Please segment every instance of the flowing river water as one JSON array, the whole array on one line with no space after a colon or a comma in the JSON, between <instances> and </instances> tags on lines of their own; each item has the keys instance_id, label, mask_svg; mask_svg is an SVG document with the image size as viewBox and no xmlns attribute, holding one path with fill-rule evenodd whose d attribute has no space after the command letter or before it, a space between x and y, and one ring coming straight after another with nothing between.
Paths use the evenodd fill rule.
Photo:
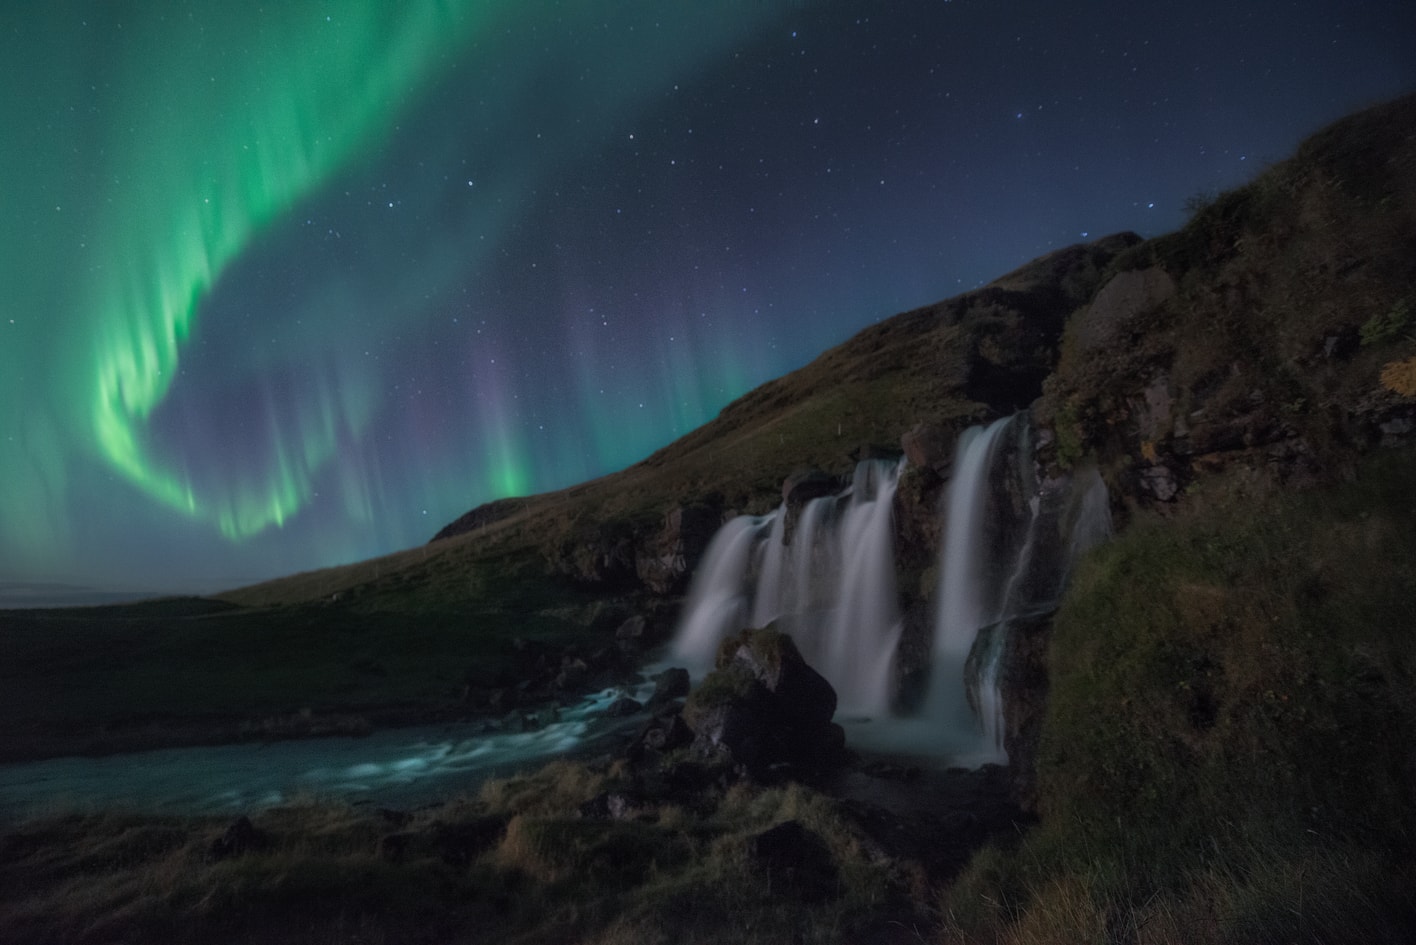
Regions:
<instances>
[{"instance_id":1,"label":"flowing river water","mask_svg":"<svg viewBox=\"0 0 1416 945\"><path fill-rule=\"evenodd\" d=\"M608 689L592 695L530 731L492 731L486 723L464 723L383 730L361 737L336 737L165 749L97 757L65 757L0 766L0 818L103 808L122 808L178 814L241 812L305 797L331 797L398 807L414 806L475 790L484 780L533 768L554 757L591 755L612 749L643 721L642 717L612 718L604 710L625 691ZM643 700L654 688L651 682L628 694Z\"/></svg>"}]
</instances>

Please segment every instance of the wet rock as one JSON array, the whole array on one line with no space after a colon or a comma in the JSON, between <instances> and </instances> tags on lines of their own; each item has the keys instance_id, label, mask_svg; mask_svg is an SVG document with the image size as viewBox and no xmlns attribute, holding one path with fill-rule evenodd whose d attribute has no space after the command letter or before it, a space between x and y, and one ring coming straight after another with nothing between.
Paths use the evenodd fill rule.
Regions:
<instances>
[{"instance_id":1,"label":"wet rock","mask_svg":"<svg viewBox=\"0 0 1416 945\"><path fill-rule=\"evenodd\" d=\"M747 632L727 645L723 652L728 653L731 664L745 667L773 696L784 717L803 728L826 726L836 711L837 698L834 687L802 658L790 636L773 630Z\"/></svg>"},{"instance_id":2,"label":"wet rock","mask_svg":"<svg viewBox=\"0 0 1416 945\"><path fill-rule=\"evenodd\" d=\"M781 493L783 502L790 506L794 505L801 506L816 498L833 495L841 489L841 483L837 477L816 468L796 470L787 476L783 482Z\"/></svg>"},{"instance_id":3,"label":"wet rock","mask_svg":"<svg viewBox=\"0 0 1416 945\"><path fill-rule=\"evenodd\" d=\"M1047 664L1047 653L1054 617L1049 613L1014 620L1010 626L1000 669L999 687L1004 703L1004 746L1008 756L1007 776L1009 780L1009 793L1025 811L1035 811L1037 803L1036 778L1036 762L1050 685Z\"/></svg>"},{"instance_id":4,"label":"wet rock","mask_svg":"<svg viewBox=\"0 0 1416 945\"><path fill-rule=\"evenodd\" d=\"M957 441L957 431L935 424L921 422L902 435L901 446L911 466L920 469L929 469L941 477L947 477L952 467L955 445Z\"/></svg>"},{"instance_id":5,"label":"wet rock","mask_svg":"<svg viewBox=\"0 0 1416 945\"><path fill-rule=\"evenodd\" d=\"M561 668L554 681L554 688L562 690L577 688L583 683L589 672L589 666L583 659L567 657L563 662Z\"/></svg>"},{"instance_id":6,"label":"wet rock","mask_svg":"<svg viewBox=\"0 0 1416 945\"><path fill-rule=\"evenodd\" d=\"M669 668L660 673L655 679L656 684L655 689L648 702L648 706L653 709L663 706L674 700L686 697L690 693L691 683L690 676L687 669L681 668Z\"/></svg>"},{"instance_id":7,"label":"wet rock","mask_svg":"<svg viewBox=\"0 0 1416 945\"><path fill-rule=\"evenodd\" d=\"M642 731L631 748L638 748L638 752L630 751L631 760L638 760L650 753L667 753L690 744L693 740L694 734L678 713L652 720Z\"/></svg>"},{"instance_id":8,"label":"wet rock","mask_svg":"<svg viewBox=\"0 0 1416 945\"><path fill-rule=\"evenodd\" d=\"M644 705L637 700L627 696L622 696L609 704L604 711L605 716L620 718L633 715L643 711Z\"/></svg>"},{"instance_id":9,"label":"wet rock","mask_svg":"<svg viewBox=\"0 0 1416 945\"><path fill-rule=\"evenodd\" d=\"M268 835L256 828L247 816L243 815L230 824L219 838L213 841L208 851L210 859L217 861L238 857L251 852L257 852L267 849L271 843Z\"/></svg>"},{"instance_id":10,"label":"wet rock","mask_svg":"<svg viewBox=\"0 0 1416 945\"><path fill-rule=\"evenodd\" d=\"M825 771L841 763L845 758L843 730L830 721L836 708L836 694L831 685L803 660L789 636L769 628L746 631L721 645L715 670L688 696L682 718L695 735L694 750L700 757L724 759L741 768L746 774L760 780Z\"/></svg>"},{"instance_id":11,"label":"wet rock","mask_svg":"<svg viewBox=\"0 0 1416 945\"><path fill-rule=\"evenodd\" d=\"M838 897L841 887L840 878L829 848L821 837L797 821L786 821L750 838L747 844L748 855L756 867L763 871L774 895L787 895L805 902L820 902Z\"/></svg>"},{"instance_id":12,"label":"wet rock","mask_svg":"<svg viewBox=\"0 0 1416 945\"><path fill-rule=\"evenodd\" d=\"M836 495L841 490L841 481L836 477L815 468L795 471L783 481L782 494L786 510L783 525L782 541L786 546L791 544L797 523L804 508L812 501Z\"/></svg>"}]
</instances>

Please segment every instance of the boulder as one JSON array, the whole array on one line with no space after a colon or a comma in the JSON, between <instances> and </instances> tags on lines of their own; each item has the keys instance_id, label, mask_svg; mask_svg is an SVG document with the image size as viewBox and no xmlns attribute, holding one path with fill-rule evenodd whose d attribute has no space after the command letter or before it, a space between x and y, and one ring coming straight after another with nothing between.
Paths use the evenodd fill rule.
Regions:
<instances>
[{"instance_id":1,"label":"boulder","mask_svg":"<svg viewBox=\"0 0 1416 945\"><path fill-rule=\"evenodd\" d=\"M1154 465L1142 469L1139 474L1141 488L1156 499L1162 502L1169 502L1175 499L1180 490L1180 486L1176 481L1174 473L1167 467L1163 465Z\"/></svg>"},{"instance_id":2,"label":"boulder","mask_svg":"<svg viewBox=\"0 0 1416 945\"><path fill-rule=\"evenodd\" d=\"M693 742L694 734L687 726L679 714L676 713L651 720L630 745L626 752L626 757L635 764L654 759L668 753L687 746Z\"/></svg>"},{"instance_id":3,"label":"boulder","mask_svg":"<svg viewBox=\"0 0 1416 945\"><path fill-rule=\"evenodd\" d=\"M790 637L773 629L749 630L721 644L716 669L690 694L683 711L683 721L693 731L695 752L704 757L717 757L731 762L753 778L764 779L782 773L820 773L844 761L844 732L831 721L836 707L836 693L829 683L804 661Z\"/></svg>"},{"instance_id":4,"label":"boulder","mask_svg":"<svg viewBox=\"0 0 1416 945\"><path fill-rule=\"evenodd\" d=\"M623 696L614 700L604 711L605 715L611 717L624 717L636 714L643 710L644 706L637 700L627 696Z\"/></svg>"},{"instance_id":5,"label":"boulder","mask_svg":"<svg viewBox=\"0 0 1416 945\"><path fill-rule=\"evenodd\" d=\"M727 660L733 665L741 665L772 694L784 717L804 728L820 727L829 724L836 710L837 696L832 685L803 659L789 635L770 629L742 634L720 651L720 667L724 653L731 653Z\"/></svg>"},{"instance_id":6,"label":"boulder","mask_svg":"<svg viewBox=\"0 0 1416 945\"><path fill-rule=\"evenodd\" d=\"M668 668L657 675L655 689L648 702L648 706L652 710L663 706L677 699L686 697L690 693L691 682L688 670L683 668Z\"/></svg>"}]
</instances>

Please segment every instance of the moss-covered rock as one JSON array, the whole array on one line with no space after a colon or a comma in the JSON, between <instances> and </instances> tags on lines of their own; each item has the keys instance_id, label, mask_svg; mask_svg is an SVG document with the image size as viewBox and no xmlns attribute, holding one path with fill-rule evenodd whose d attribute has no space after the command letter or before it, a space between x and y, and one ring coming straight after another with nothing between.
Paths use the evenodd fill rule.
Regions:
<instances>
[{"instance_id":1,"label":"moss-covered rock","mask_svg":"<svg viewBox=\"0 0 1416 945\"><path fill-rule=\"evenodd\" d=\"M844 758L844 732L831 721L836 707L836 694L830 683L804 661L790 636L770 628L747 630L724 641L718 652L716 668L687 698L682 719L695 732L698 753L722 755L752 776L762 778L774 772L801 773L817 772L838 765Z\"/></svg>"}]
</instances>

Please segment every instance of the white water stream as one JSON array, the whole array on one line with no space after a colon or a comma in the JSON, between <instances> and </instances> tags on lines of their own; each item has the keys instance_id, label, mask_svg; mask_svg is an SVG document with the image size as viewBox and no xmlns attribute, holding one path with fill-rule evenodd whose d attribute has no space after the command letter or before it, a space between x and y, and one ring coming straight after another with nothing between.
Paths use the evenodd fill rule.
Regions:
<instances>
[{"instance_id":1,"label":"white water stream","mask_svg":"<svg viewBox=\"0 0 1416 945\"><path fill-rule=\"evenodd\" d=\"M694 580L671 658L700 676L711 669L719 642L744 627L761 627L774 622L793 637L806 660L832 682L843 710L879 714L888 708L892 662L901 627L895 580L892 507L903 464L870 459L858 464L851 485L839 495L814 499L803 506L788 542L786 505L763 517L740 517L725 524L712 542Z\"/></svg>"},{"instance_id":2,"label":"white water stream","mask_svg":"<svg viewBox=\"0 0 1416 945\"><path fill-rule=\"evenodd\" d=\"M385 730L361 737L339 737L154 750L94 758L68 757L0 766L0 820L32 814L119 807L177 814L240 812L308 797L335 797L384 805L409 806L475 791L484 780L539 766L552 757L593 750L597 740L643 724L643 718L615 719L606 717L603 710L624 692L609 688L563 710L536 730L517 732L488 730L485 724L470 723ZM653 689L651 683L632 694L643 701Z\"/></svg>"}]
</instances>

